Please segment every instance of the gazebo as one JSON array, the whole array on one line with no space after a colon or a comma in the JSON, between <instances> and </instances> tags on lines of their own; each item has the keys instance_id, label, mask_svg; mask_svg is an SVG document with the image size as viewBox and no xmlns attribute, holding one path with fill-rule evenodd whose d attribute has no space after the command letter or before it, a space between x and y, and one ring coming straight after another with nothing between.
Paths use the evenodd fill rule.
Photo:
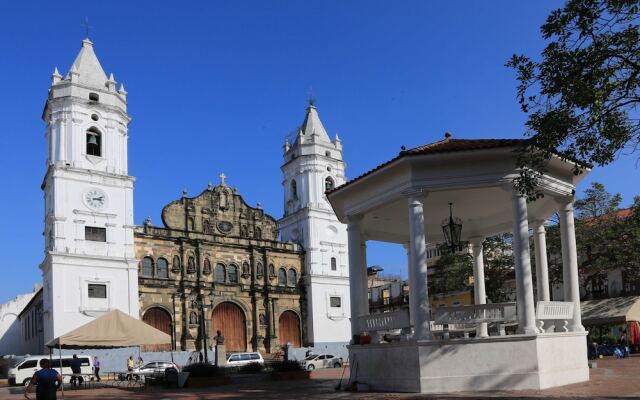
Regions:
<instances>
[{"instance_id":1,"label":"gazebo","mask_svg":"<svg viewBox=\"0 0 640 400\"><path fill-rule=\"evenodd\" d=\"M538 183L544 197L529 203L514 187L514 180L519 176L514 151L526 144L522 139L454 139L448 133L444 140L400 152L396 157L328 193L328 198L340 221L348 225L352 343L349 347L353 380L368 386L372 390L435 393L470 390L541 389L589 380L586 333L581 322L578 273L573 208L575 188L589 170L574 176L574 164L557 157L551 159ZM474 268L474 305L430 308L428 288L426 244L445 242L444 230L449 237L471 245ZM409 310L370 315L368 308L366 268L366 240L403 244L408 252ZM485 295L483 241L486 237L512 231L517 300L513 303L492 303ZM560 216L563 267L564 301L550 301L544 223L556 211ZM446 333L454 325L476 326L476 337L453 338ZM533 231L537 282L533 283L529 240L529 229ZM380 333L394 329L403 331L400 341L382 342ZM359 336L366 332L372 339L370 344L359 344ZM517 325L516 334L505 335L505 325ZM534 283L538 301L534 301Z\"/></svg>"}]
</instances>

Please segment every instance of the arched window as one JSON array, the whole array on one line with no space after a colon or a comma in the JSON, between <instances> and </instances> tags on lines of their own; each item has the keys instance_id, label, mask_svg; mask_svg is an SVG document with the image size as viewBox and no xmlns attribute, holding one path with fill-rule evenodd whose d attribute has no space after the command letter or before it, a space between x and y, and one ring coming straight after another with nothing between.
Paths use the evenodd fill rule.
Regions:
<instances>
[{"instance_id":1,"label":"arched window","mask_svg":"<svg viewBox=\"0 0 640 400\"><path fill-rule=\"evenodd\" d=\"M333 178L329 177L328 176L325 180L325 192L328 191L333 190L335 185L334 186L334 182Z\"/></svg>"},{"instance_id":2,"label":"arched window","mask_svg":"<svg viewBox=\"0 0 640 400\"><path fill-rule=\"evenodd\" d=\"M284 268L280 268L278 272L278 286L283 287L287 286L286 285L286 271Z\"/></svg>"},{"instance_id":3,"label":"arched window","mask_svg":"<svg viewBox=\"0 0 640 400\"><path fill-rule=\"evenodd\" d=\"M187 272L188 274L192 274L196 272L195 261L194 257L189 257L188 261Z\"/></svg>"},{"instance_id":4,"label":"arched window","mask_svg":"<svg viewBox=\"0 0 640 400\"><path fill-rule=\"evenodd\" d=\"M293 178L290 184L291 190L291 198L293 199L297 199L298 197L297 188L297 184L295 180Z\"/></svg>"},{"instance_id":5,"label":"arched window","mask_svg":"<svg viewBox=\"0 0 640 400\"><path fill-rule=\"evenodd\" d=\"M327 157L331 157L331 152L329 151L325 151L325 156Z\"/></svg>"},{"instance_id":6,"label":"arched window","mask_svg":"<svg viewBox=\"0 0 640 400\"><path fill-rule=\"evenodd\" d=\"M101 144L102 140L100 131L94 127L90 127L86 132L86 154L89 155L101 157Z\"/></svg>"},{"instance_id":7,"label":"arched window","mask_svg":"<svg viewBox=\"0 0 640 400\"><path fill-rule=\"evenodd\" d=\"M180 257L176 255L173 258L172 266L172 270L175 272L179 272L181 269L181 264Z\"/></svg>"},{"instance_id":8,"label":"arched window","mask_svg":"<svg viewBox=\"0 0 640 400\"><path fill-rule=\"evenodd\" d=\"M224 264L218 263L215 268L215 281L218 283L225 283L226 281L226 273Z\"/></svg>"},{"instance_id":9,"label":"arched window","mask_svg":"<svg viewBox=\"0 0 640 400\"><path fill-rule=\"evenodd\" d=\"M262 236L261 229L258 227L256 227L254 231L254 236L256 239L260 239Z\"/></svg>"},{"instance_id":10,"label":"arched window","mask_svg":"<svg viewBox=\"0 0 640 400\"><path fill-rule=\"evenodd\" d=\"M156 276L159 278L164 278L164 279L168 278L168 263L166 259L164 258L160 258L157 260L156 269Z\"/></svg>"},{"instance_id":11,"label":"arched window","mask_svg":"<svg viewBox=\"0 0 640 400\"><path fill-rule=\"evenodd\" d=\"M335 257L332 257L331 260L331 269L332 271L336 271L337 269L337 261Z\"/></svg>"},{"instance_id":12,"label":"arched window","mask_svg":"<svg viewBox=\"0 0 640 400\"><path fill-rule=\"evenodd\" d=\"M287 285L291 287L295 287L297 283L297 276L296 271L292 268L287 271Z\"/></svg>"},{"instance_id":13,"label":"arched window","mask_svg":"<svg viewBox=\"0 0 640 400\"><path fill-rule=\"evenodd\" d=\"M204 261L203 270L203 274L205 274L207 275L211 273L211 264L209 259L205 257Z\"/></svg>"},{"instance_id":14,"label":"arched window","mask_svg":"<svg viewBox=\"0 0 640 400\"><path fill-rule=\"evenodd\" d=\"M242 265L242 275L245 276L250 276L251 272L250 271L250 267L248 263L246 262L245 261Z\"/></svg>"},{"instance_id":15,"label":"arched window","mask_svg":"<svg viewBox=\"0 0 640 400\"><path fill-rule=\"evenodd\" d=\"M153 259L150 257L145 257L142 259L141 268L141 275L144 277L153 277Z\"/></svg>"},{"instance_id":16,"label":"arched window","mask_svg":"<svg viewBox=\"0 0 640 400\"><path fill-rule=\"evenodd\" d=\"M228 282L231 283L238 283L238 269L236 265L232 264L228 267L227 275L228 273Z\"/></svg>"},{"instance_id":17,"label":"arched window","mask_svg":"<svg viewBox=\"0 0 640 400\"><path fill-rule=\"evenodd\" d=\"M203 222L203 232L207 234L209 234L211 233L211 229L209 221L205 219Z\"/></svg>"}]
</instances>

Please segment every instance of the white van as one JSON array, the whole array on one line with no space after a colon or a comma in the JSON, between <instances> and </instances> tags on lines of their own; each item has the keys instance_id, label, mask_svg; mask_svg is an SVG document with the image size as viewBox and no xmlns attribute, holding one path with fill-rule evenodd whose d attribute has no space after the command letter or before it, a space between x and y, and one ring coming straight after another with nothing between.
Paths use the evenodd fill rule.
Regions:
<instances>
[{"instance_id":1,"label":"white van","mask_svg":"<svg viewBox=\"0 0 640 400\"><path fill-rule=\"evenodd\" d=\"M227 366L232 367L236 367L256 363L260 364L264 364L264 360L261 355L257 352L247 352L245 353L233 353L228 356L227 362Z\"/></svg>"},{"instance_id":2,"label":"white van","mask_svg":"<svg viewBox=\"0 0 640 400\"><path fill-rule=\"evenodd\" d=\"M41 359L50 357L43 355L31 356L27 357L8 370L8 380L10 385L27 385L35 372L41 369L39 364ZM70 364L73 356L65 355L62 358L53 356L51 358L51 368L58 370L61 374L66 375L72 374ZM76 356L81 360L81 373L89 375L93 373L93 357L89 355L80 354ZM64 382L70 382L70 377L65 377ZM62 368L60 368L60 361L62 361Z\"/></svg>"}]
</instances>

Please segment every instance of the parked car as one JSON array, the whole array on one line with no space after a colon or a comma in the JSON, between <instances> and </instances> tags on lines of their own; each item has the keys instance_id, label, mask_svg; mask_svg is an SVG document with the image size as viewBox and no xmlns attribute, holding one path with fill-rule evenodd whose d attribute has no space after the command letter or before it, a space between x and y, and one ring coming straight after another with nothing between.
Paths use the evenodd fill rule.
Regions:
<instances>
[{"instance_id":1,"label":"parked car","mask_svg":"<svg viewBox=\"0 0 640 400\"><path fill-rule=\"evenodd\" d=\"M313 370L317 368L338 368L342 366L343 362L342 358L333 355L327 354L321 354L317 355L311 355L305 358L302 363L304 368L307 370Z\"/></svg>"},{"instance_id":2,"label":"parked car","mask_svg":"<svg viewBox=\"0 0 640 400\"><path fill-rule=\"evenodd\" d=\"M247 352L245 353L233 353L228 356L227 361L227 366L232 367L236 367L250 364L255 363L264 364L264 360L261 355L257 352Z\"/></svg>"},{"instance_id":3,"label":"parked car","mask_svg":"<svg viewBox=\"0 0 640 400\"><path fill-rule=\"evenodd\" d=\"M147 363L140 367L134 368L133 372L138 374L147 375L153 375L157 373L164 373L167 368L174 368L179 372L179 367L174 363L166 361L153 361Z\"/></svg>"},{"instance_id":4,"label":"parked car","mask_svg":"<svg viewBox=\"0 0 640 400\"><path fill-rule=\"evenodd\" d=\"M49 359L49 355L28 356L18 362L13 367L8 370L8 380L10 385L28 385L34 373L40 369L39 363L41 359L45 358ZM51 367L64 375L68 375L72 374L71 365L72 356L66 355L61 358L57 357L51 357ZM81 364L81 374L91 374L93 371L93 357L89 355L78 354ZM70 380L70 376L65 376L64 381L67 382ZM62 360L62 368L59 367Z\"/></svg>"}]
</instances>

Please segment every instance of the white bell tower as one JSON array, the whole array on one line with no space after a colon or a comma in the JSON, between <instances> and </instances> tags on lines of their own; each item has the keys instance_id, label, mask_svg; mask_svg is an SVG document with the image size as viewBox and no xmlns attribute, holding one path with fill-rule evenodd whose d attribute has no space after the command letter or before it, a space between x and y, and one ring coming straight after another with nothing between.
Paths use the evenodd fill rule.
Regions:
<instances>
[{"instance_id":1,"label":"white bell tower","mask_svg":"<svg viewBox=\"0 0 640 400\"><path fill-rule=\"evenodd\" d=\"M342 144L337 134L332 142L320 120L312 100L307 109L306 116L293 144L286 142L284 149L284 164L281 168L284 174L284 202L285 216L278 222L283 241L291 241L299 244L305 249L305 265L304 282L306 289L307 313L307 338L311 345L317 346L326 343L345 343L350 341L350 316L347 238L346 226L340 223L326 197L325 192L345 183L345 164L342 157Z\"/></svg>"},{"instance_id":2,"label":"white bell tower","mask_svg":"<svg viewBox=\"0 0 640 400\"><path fill-rule=\"evenodd\" d=\"M122 85L117 91L113 74L107 77L97 58L90 40L84 39L81 49L65 78L55 69L43 115L46 126L45 134L48 145L47 170L42 186L45 203L45 257L40 266L43 276L44 343L79 326L108 311L117 308L139 319L137 263L134 254L133 231L133 195L134 177L128 175L127 154L128 126L131 119L127 112L127 93Z\"/></svg>"}]
</instances>

